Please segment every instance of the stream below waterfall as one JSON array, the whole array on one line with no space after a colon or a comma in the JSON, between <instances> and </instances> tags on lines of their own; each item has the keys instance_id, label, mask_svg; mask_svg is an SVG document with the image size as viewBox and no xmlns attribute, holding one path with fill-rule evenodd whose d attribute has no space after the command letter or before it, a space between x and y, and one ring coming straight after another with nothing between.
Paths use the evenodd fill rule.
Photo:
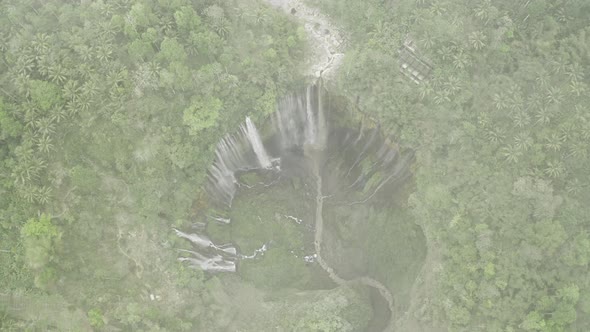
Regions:
<instances>
[{"instance_id":1,"label":"stream below waterfall","mask_svg":"<svg viewBox=\"0 0 590 332\"><path fill-rule=\"evenodd\" d=\"M322 191L322 176L320 166L320 158L316 156L313 168L313 173L316 183L316 201L315 224L315 231L314 244L317 256L317 261L335 283L339 285L343 285L347 283L351 283L358 282L364 285L378 290L379 294L384 298L388 305L390 313L389 321L383 331L393 331L393 326L394 320L393 315L395 307L393 296L388 288L386 287L380 282L368 276L364 276L356 278L350 280L346 280L339 276L321 255L323 236L323 209L324 195Z\"/></svg>"},{"instance_id":2,"label":"stream below waterfall","mask_svg":"<svg viewBox=\"0 0 590 332\"><path fill-rule=\"evenodd\" d=\"M311 39L312 51L312 63L309 67L314 76L322 78L333 76L337 69L343 55L339 50L342 43L342 37L338 35L332 36L328 34L338 31L328 18L316 9L309 8L300 0L267 0L273 5L279 7L298 18L304 25ZM321 255L323 236L323 205L324 197L322 191L322 176L320 166L320 158L316 157L312 168L316 181L316 203L314 244L318 262L336 284L341 285L346 284L346 280L340 277ZM392 331L394 320L394 300L390 290L378 281L368 276L363 276L350 281L356 281L378 290L389 306L390 314L389 322L383 331Z\"/></svg>"},{"instance_id":3,"label":"stream below waterfall","mask_svg":"<svg viewBox=\"0 0 590 332\"><path fill-rule=\"evenodd\" d=\"M367 221L391 218L391 198L409 175L409 166L413 160L412 151L404 151L375 124L368 126L344 115L348 102L332 100L322 84L333 77L342 57L342 38L328 17L296 0L268 0L271 5L281 8L301 21L310 37L311 51L307 73L315 83L278 101L277 111L259 127L248 117L237 132L227 134L216 146L215 159L209 170L206 189L214 206L207 216L207 236L176 231L177 235L191 241L199 251L183 250L188 256L179 259L209 272L238 272L244 278L263 278L273 272L282 273L276 278L263 281L281 287L281 280L289 280L288 287L296 287L290 269L303 264L325 274L338 286L368 286L375 315L369 324L370 331L393 331L396 306L391 290L393 279L382 273L382 257L413 248L398 237L395 225L391 237L382 237L381 228ZM259 272L265 268L252 264L268 251L268 256L289 259L288 264L268 266L270 272ZM347 223L366 235L335 240L334 229ZM396 235L399 242L395 247L383 245L371 251L359 246L359 242L374 241L395 242ZM338 212L354 206L351 213L337 222L333 220ZM406 267L400 258L388 263L402 270ZM362 268L347 269L348 260L356 262ZM250 175L259 178L255 181L243 182ZM366 211L366 216L357 216L355 211ZM252 203L258 197L265 197L261 203ZM379 233L370 240L370 231ZM287 193L290 182L293 186L292 193ZM239 199L237 206L233 205L235 197ZM380 206L371 204L381 199ZM242 271L238 271L238 264L243 264ZM338 248L347 248L338 254ZM409 275L407 271L395 272Z\"/></svg>"}]
</instances>

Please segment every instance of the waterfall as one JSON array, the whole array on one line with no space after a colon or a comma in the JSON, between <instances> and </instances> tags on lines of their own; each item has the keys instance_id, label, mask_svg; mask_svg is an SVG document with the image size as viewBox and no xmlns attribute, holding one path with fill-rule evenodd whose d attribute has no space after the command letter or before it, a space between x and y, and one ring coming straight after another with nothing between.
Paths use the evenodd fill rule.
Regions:
<instances>
[{"instance_id":1,"label":"waterfall","mask_svg":"<svg viewBox=\"0 0 590 332\"><path fill-rule=\"evenodd\" d=\"M312 105L312 92L313 86L309 86L306 90L306 124L305 129L306 143L311 144L316 144L316 123L314 115L314 111Z\"/></svg>"},{"instance_id":2,"label":"waterfall","mask_svg":"<svg viewBox=\"0 0 590 332\"><path fill-rule=\"evenodd\" d=\"M271 169L273 165L273 160L277 160L280 156L271 156L264 145L263 141L257 128L249 116L248 116L235 134L228 134L217 144L215 152L215 160L209 170L207 185L207 191L217 200L230 206L237 189L235 172L256 169ZM323 150L327 144L328 131L322 96L321 79L317 84L308 86L304 92L287 96L278 102L277 111L272 115L271 122L273 132L277 133L278 144L283 151L306 146L313 149Z\"/></svg>"},{"instance_id":3,"label":"waterfall","mask_svg":"<svg viewBox=\"0 0 590 332\"><path fill-rule=\"evenodd\" d=\"M272 129L267 132L276 134L263 139L251 118L247 117L236 133L226 135L218 144L215 151L215 159L208 172L207 191L216 201L225 203L230 208L237 189L236 172L257 169L264 169L278 171L278 167L273 168L275 162L291 150L310 149L320 151L326 149L339 155L354 153L354 159L347 161L345 169L333 171L342 172L344 177L351 177L351 188L365 183L382 168L388 168L396 159L397 149L379 140L379 128L373 128L366 136L364 122L356 133L346 132L346 143L339 141L328 144L329 133L327 112L320 78L316 84L307 87L298 93L289 95L279 100L276 112L272 115L268 125ZM371 169L359 170L361 163L370 156L373 158ZM342 151L335 151L334 144L341 146ZM266 150L265 142L276 149ZM356 141L352 141L356 134Z\"/></svg>"},{"instance_id":4,"label":"waterfall","mask_svg":"<svg viewBox=\"0 0 590 332\"><path fill-rule=\"evenodd\" d=\"M207 191L217 200L225 203L230 206L236 191L236 185L237 181L235 175L236 171L245 171L258 168L268 169L272 167L272 162L263 144L262 140L258 131L251 119L248 116L240 127L240 130L234 135L230 134L226 135L217 145L215 151L215 159L208 172Z\"/></svg>"},{"instance_id":5,"label":"waterfall","mask_svg":"<svg viewBox=\"0 0 590 332\"><path fill-rule=\"evenodd\" d=\"M317 138L317 148L322 149L326 147L328 132L326 118L324 112L324 107L322 97L322 95L321 78L318 82L318 105Z\"/></svg>"},{"instance_id":6,"label":"waterfall","mask_svg":"<svg viewBox=\"0 0 590 332\"><path fill-rule=\"evenodd\" d=\"M325 181L332 184L330 196L318 192L318 199L322 201L326 198L353 191L363 196L356 201L343 203L347 206L364 203L371 200L386 184L404 180L413 156L405 155L401 157L398 146L388 139L382 137L378 127L370 129L365 127L364 119L359 129L332 127L328 126L328 115L320 79L317 84L308 87L298 93L289 95L279 100L276 112L272 115L265 131L270 134L263 139L251 118L247 116L236 132L227 134L218 143L214 152L215 159L208 171L207 191L213 199L213 203L225 204L225 206L215 206L216 211L207 218L226 225L231 222L222 211L231 206L238 187L252 188L247 184L238 183L238 172L245 172L255 170L265 170L269 172L282 172L292 166L292 161L302 158L303 164L313 162L315 175L320 182L324 172L336 181ZM235 246L217 245L204 235L188 233L175 229L176 235L189 241L201 252L189 251L190 257L180 257L181 261L210 272L236 272L236 260L253 258L267 250L265 246L249 256L240 254ZM280 160L284 159L285 164L275 168ZM300 223L297 218L286 216ZM315 153L300 153L309 150ZM318 250L317 255L319 261L321 256Z\"/></svg>"},{"instance_id":7,"label":"waterfall","mask_svg":"<svg viewBox=\"0 0 590 332\"><path fill-rule=\"evenodd\" d=\"M246 117L245 125L246 123L245 132L247 137L253 149L258 161L258 163L262 168L266 169L271 168L272 164L269 157L263 144L260 136L256 127L253 123L249 117Z\"/></svg>"}]
</instances>

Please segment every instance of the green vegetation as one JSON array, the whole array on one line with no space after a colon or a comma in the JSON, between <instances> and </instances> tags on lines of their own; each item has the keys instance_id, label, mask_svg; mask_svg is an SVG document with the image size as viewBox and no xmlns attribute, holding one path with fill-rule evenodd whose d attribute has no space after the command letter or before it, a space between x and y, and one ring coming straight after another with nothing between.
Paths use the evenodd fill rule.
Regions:
<instances>
[{"instance_id":1,"label":"green vegetation","mask_svg":"<svg viewBox=\"0 0 590 332\"><path fill-rule=\"evenodd\" d=\"M300 83L299 64L305 49L295 24L260 2L214 1L77 1L3 1L0 6L0 275L2 296L15 295L25 308L0 307L8 329L57 330L119 329L126 330L207 330L203 275L175 263L175 249L181 245L170 230L193 219L205 172L212 159L212 146L226 132L234 130L247 114L255 118L265 117L277 94L283 94ZM48 304L55 302L50 311L39 308L45 297ZM67 313L76 327L67 327Z\"/></svg>"},{"instance_id":2,"label":"green vegetation","mask_svg":"<svg viewBox=\"0 0 590 332\"><path fill-rule=\"evenodd\" d=\"M349 49L337 82L342 94L357 98L359 109L380 121L387 132L399 134L403 145L417 150L416 187L410 201L412 214L424 231L434 255L443 254L430 270L434 272L432 292L416 299L423 308L414 314L419 320L456 331L589 331L590 260L589 211L590 185L588 158L590 119L589 114L590 46L588 21L590 5L587 1L489 1L439 0L349 1L309 1L323 7L350 34ZM431 62L434 69L423 84L416 85L399 72L398 50L409 37L422 57Z\"/></svg>"},{"instance_id":3,"label":"green vegetation","mask_svg":"<svg viewBox=\"0 0 590 332\"><path fill-rule=\"evenodd\" d=\"M260 124L276 109L276 99L304 85L303 64L308 57L304 29L262 0L107 0L87 1L5 0L0 2L0 331L365 331L372 325L372 299L367 289L332 285L316 264L306 264L301 257L313 253L314 190L307 190L303 179L293 178L267 188L258 184L269 179L254 173L243 174L239 181L256 188L240 191L227 214L233 224L207 223L206 233L218 244L233 242L248 256L265 243L269 248L262 257L239 262L238 274L208 274L177 262L178 249L191 247L171 229L187 229L216 209L202 190L218 139L235 130L247 115ZM385 284L394 296L398 330L497 331L590 331L590 70L590 3L586 0L365 0L307 0L325 12L347 35L345 59L334 81L335 105L354 104L353 114L338 116L331 125L352 126L362 117L376 120L381 130L403 148L417 152L412 179L399 196L380 195L371 203L344 207L325 197L325 255L341 274L353 277L367 275ZM418 85L400 72L399 50L407 42L433 68ZM374 161L368 158L360 167L368 170Z\"/></svg>"},{"instance_id":4,"label":"green vegetation","mask_svg":"<svg viewBox=\"0 0 590 332\"><path fill-rule=\"evenodd\" d=\"M306 264L303 257L314 253L312 238L314 202L307 196L304 188L294 185L301 182L300 178L286 179L274 179L270 176L263 176L248 172L240 177L240 182L253 187L250 189L243 187L234 200L230 212L231 224L209 223L207 232L215 243L232 243L237 245L243 255L252 255L265 244L267 251L257 253L255 258L242 260L237 271L244 281L251 283L258 288L278 292L292 288L300 290L320 288L322 286L331 285L328 278L314 264ZM265 187L263 183L270 183L274 181L280 181L273 186Z\"/></svg>"},{"instance_id":5,"label":"green vegetation","mask_svg":"<svg viewBox=\"0 0 590 332\"><path fill-rule=\"evenodd\" d=\"M426 256L426 242L420 229L415 223L414 219L403 207L395 206L389 200L390 206L385 207L377 205L327 205L325 213L326 222L330 230L327 241L330 261L340 274L350 279L368 275L378 280L388 287L395 295L395 302L397 310L403 312L408 309L412 295L410 291L415 280L419 273Z\"/></svg>"}]
</instances>

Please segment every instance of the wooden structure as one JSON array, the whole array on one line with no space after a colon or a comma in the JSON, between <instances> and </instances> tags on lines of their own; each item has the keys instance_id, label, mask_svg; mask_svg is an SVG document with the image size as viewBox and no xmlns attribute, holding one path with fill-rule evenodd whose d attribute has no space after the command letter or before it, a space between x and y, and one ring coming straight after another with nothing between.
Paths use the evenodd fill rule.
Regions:
<instances>
[{"instance_id":1,"label":"wooden structure","mask_svg":"<svg viewBox=\"0 0 590 332\"><path fill-rule=\"evenodd\" d=\"M433 68L424 57L420 56L413 41L411 39L407 38L403 45L399 48L399 56L400 72L417 84L419 84L427 78Z\"/></svg>"}]
</instances>

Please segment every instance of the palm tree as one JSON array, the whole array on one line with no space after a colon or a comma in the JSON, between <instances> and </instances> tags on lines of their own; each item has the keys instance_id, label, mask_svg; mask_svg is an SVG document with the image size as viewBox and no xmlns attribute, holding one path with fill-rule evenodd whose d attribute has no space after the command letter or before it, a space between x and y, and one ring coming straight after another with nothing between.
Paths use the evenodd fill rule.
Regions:
<instances>
[{"instance_id":1,"label":"palm tree","mask_svg":"<svg viewBox=\"0 0 590 332\"><path fill-rule=\"evenodd\" d=\"M515 147L520 150L525 151L532 147L533 143L533 141L529 134L524 132L520 132L522 133L517 134L514 139L515 140L514 147Z\"/></svg>"},{"instance_id":2,"label":"palm tree","mask_svg":"<svg viewBox=\"0 0 590 332\"><path fill-rule=\"evenodd\" d=\"M561 7L557 9L556 15L557 19L560 23L567 24L572 18L572 17L568 15L564 7Z\"/></svg>"},{"instance_id":3,"label":"palm tree","mask_svg":"<svg viewBox=\"0 0 590 332\"><path fill-rule=\"evenodd\" d=\"M85 97L91 98L96 97L99 92L99 89L96 83L96 81L91 79L87 81L82 85L81 90L82 96L87 96Z\"/></svg>"},{"instance_id":4,"label":"palm tree","mask_svg":"<svg viewBox=\"0 0 590 332\"><path fill-rule=\"evenodd\" d=\"M493 95L492 100L493 98L494 105L498 110L502 110L507 108L509 104L507 100L509 98L502 92L501 92Z\"/></svg>"},{"instance_id":5,"label":"palm tree","mask_svg":"<svg viewBox=\"0 0 590 332\"><path fill-rule=\"evenodd\" d=\"M446 62L446 61L450 60L453 55L454 52L452 48L448 46L442 46L444 47L440 48L437 52L441 59L441 60Z\"/></svg>"},{"instance_id":6,"label":"palm tree","mask_svg":"<svg viewBox=\"0 0 590 332\"><path fill-rule=\"evenodd\" d=\"M460 51L454 55L453 56L453 65L455 69L462 70L471 66L471 61L468 54L467 54L462 51Z\"/></svg>"},{"instance_id":7,"label":"palm tree","mask_svg":"<svg viewBox=\"0 0 590 332\"><path fill-rule=\"evenodd\" d=\"M82 80L88 80L96 74L96 68L90 63L85 62L83 63L78 64L74 70L78 77Z\"/></svg>"},{"instance_id":8,"label":"palm tree","mask_svg":"<svg viewBox=\"0 0 590 332\"><path fill-rule=\"evenodd\" d=\"M445 4L441 2L435 2L430 6L429 11L433 14L439 16L444 15L448 9L444 7Z\"/></svg>"},{"instance_id":9,"label":"palm tree","mask_svg":"<svg viewBox=\"0 0 590 332\"><path fill-rule=\"evenodd\" d=\"M572 80L569 86L569 91L574 95L579 97L580 96L585 95L586 91L586 84L577 80Z\"/></svg>"},{"instance_id":10,"label":"palm tree","mask_svg":"<svg viewBox=\"0 0 590 332\"><path fill-rule=\"evenodd\" d=\"M478 115L477 121L479 126L482 128L486 128L490 124L490 120L489 113L485 112L480 112Z\"/></svg>"},{"instance_id":11,"label":"palm tree","mask_svg":"<svg viewBox=\"0 0 590 332\"><path fill-rule=\"evenodd\" d=\"M412 23L419 26L419 25L423 24L426 18L425 17L425 11L418 8L415 8L411 13L409 17L409 21L408 25L412 25Z\"/></svg>"},{"instance_id":12,"label":"palm tree","mask_svg":"<svg viewBox=\"0 0 590 332\"><path fill-rule=\"evenodd\" d=\"M575 195L579 193L583 188L585 186L579 181L580 180L576 178L571 181L568 181L566 185L566 191L571 194Z\"/></svg>"},{"instance_id":13,"label":"palm tree","mask_svg":"<svg viewBox=\"0 0 590 332\"><path fill-rule=\"evenodd\" d=\"M515 112L519 112L522 110L524 102L521 94L519 93L513 93L509 100L510 106L509 106L512 111Z\"/></svg>"},{"instance_id":14,"label":"palm tree","mask_svg":"<svg viewBox=\"0 0 590 332\"><path fill-rule=\"evenodd\" d=\"M560 150L563 142L564 141L563 137L558 135L554 133L549 137L546 138L546 140L545 147L556 152Z\"/></svg>"},{"instance_id":15,"label":"palm tree","mask_svg":"<svg viewBox=\"0 0 590 332\"><path fill-rule=\"evenodd\" d=\"M92 60L93 58L93 53L92 48L86 45L81 45L77 47L76 46L76 51L80 57L81 60L85 62L88 62Z\"/></svg>"},{"instance_id":16,"label":"palm tree","mask_svg":"<svg viewBox=\"0 0 590 332\"><path fill-rule=\"evenodd\" d=\"M32 203L34 202L36 196L37 190L36 188L31 185L27 185L29 186L25 186L21 187L20 192L21 197L25 199L27 202Z\"/></svg>"},{"instance_id":17,"label":"palm tree","mask_svg":"<svg viewBox=\"0 0 590 332\"><path fill-rule=\"evenodd\" d=\"M225 38L229 35L230 31L230 26L229 22L226 18L222 18L213 22L213 28L218 35Z\"/></svg>"},{"instance_id":18,"label":"palm tree","mask_svg":"<svg viewBox=\"0 0 590 332\"><path fill-rule=\"evenodd\" d=\"M382 38L387 35L388 27L384 22L383 20L379 20L373 27L373 28L368 34L368 36L374 39L378 39Z\"/></svg>"},{"instance_id":19,"label":"palm tree","mask_svg":"<svg viewBox=\"0 0 590 332\"><path fill-rule=\"evenodd\" d=\"M48 154L54 147L49 136L43 135L37 142L37 146L42 153Z\"/></svg>"},{"instance_id":20,"label":"palm tree","mask_svg":"<svg viewBox=\"0 0 590 332\"><path fill-rule=\"evenodd\" d=\"M12 168L12 176L14 180L15 185L23 185L26 183L31 180L31 176L33 169L32 165L21 162L22 163L17 163L17 165L16 166Z\"/></svg>"},{"instance_id":21,"label":"palm tree","mask_svg":"<svg viewBox=\"0 0 590 332\"><path fill-rule=\"evenodd\" d=\"M433 93L433 89L429 82L424 82L426 83L421 84L418 86L420 99L423 100L427 97L431 95Z\"/></svg>"},{"instance_id":22,"label":"palm tree","mask_svg":"<svg viewBox=\"0 0 590 332\"><path fill-rule=\"evenodd\" d=\"M43 135L49 135L54 133L55 131L55 126L52 119L49 117L44 117L35 121L35 126L37 130L37 132Z\"/></svg>"},{"instance_id":23,"label":"palm tree","mask_svg":"<svg viewBox=\"0 0 590 332\"><path fill-rule=\"evenodd\" d=\"M51 111L51 119L57 123L59 123L62 121L61 120L65 119L67 114L65 110L62 106L55 106L57 107L53 107Z\"/></svg>"},{"instance_id":24,"label":"palm tree","mask_svg":"<svg viewBox=\"0 0 590 332\"><path fill-rule=\"evenodd\" d=\"M513 163L517 163L520 156L522 156L522 152L517 146L513 145L510 145L503 148L502 148L501 152L504 157L506 161Z\"/></svg>"},{"instance_id":25,"label":"palm tree","mask_svg":"<svg viewBox=\"0 0 590 332\"><path fill-rule=\"evenodd\" d=\"M479 31L475 31L470 34L469 35L468 39L470 44L475 50L479 50L483 49L486 45L486 37L483 33Z\"/></svg>"},{"instance_id":26,"label":"palm tree","mask_svg":"<svg viewBox=\"0 0 590 332\"><path fill-rule=\"evenodd\" d=\"M33 70L35 61L33 57L25 54L21 54L17 57L15 65L14 63L14 68L18 74L27 75L31 74Z\"/></svg>"},{"instance_id":27,"label":"palm tree","mask_svg":"<svg viewBox=\"0 0 590 332\"><path fill-rule=\"evenodd\" d=\"M474 12L475 16L482 20L485 24L487 24L489 20L489 14L491 10L492 5L490 0L483 0L481 3L474 8Z\"/></svg>"},{"instance_id":28,"label":"palm tree","mask_svg":"<svg viewBox=\"0 0 590 332\"><path fill-rule=\"evenodd\" d=\"M505 137L505 130L499 127L496 127L488 131L487 136L488 140L492 142L493 143L498 143L502 141Z\"/></svg>"},{"instance_id":29,"label":"palm tree","mask_svg":"<svg viewBox=\"0 0 590 332\"><path fill-rule=\"evenodd\" d=\"M436 91L434 96L433 99L435 104L439 105L446 102L450 102L451 100L449 96L450 94L450 92L444 89L440 90L440 89Z\"/></svg>"},{"instance_id":30,"label":"palm tree","mask_svg":"<svg viewBox=\"0 0 590 332\"><path fill-rule=\"evenodd\" d=\"M549 85L550 79L550 77L548 73L544 70L543 70L539 72L537 78L535 79L537 83L541 88L545 88Z\"/></svg>"},{"instance_id":31,"label":"palm tree","mask_svg":"<svg viewBox=\"0 0 590 332\"><path fill-rule=\"evenodd\" d=\"M186 45L186 49L189 55L194 56L198 55L199 53L199 49L200 43L199 36L196 34L191 32L191 33L187 40Z\"/></svg>"},{"instance_id":32,"label":"palm tree","mask_svg":"<svg viewBox=\"0 0 590 332\"><path fill-rule=\"evenodd\" d=\"M450 75L445 83L445 88L451 96L453 96L462 89L461 82L461 80L455 76L451 75Z\"/></svg>"},{"instance_id":33,"label":"palm tree","mask_svg":"<svg viewBox=\"0 0 590 332\"><path fill-rule=\"evenodd\" d=\"M35 198L37 202L43 205L49 202L51 195L52 190L51 187L44 186L42 187L37 189L36 193L35 194Z\"/></svg>"},{"instance_id":34,"label":"palm tree","mask_svg":"<svg viewBox=\"0 0 590 332\"><path fill-rule=\"evenodd\" d=\"M530 117L527 112L523 111L519 111L517 112L513 112L512 115L512 120L515 127L520 128L525 128L529 125L531 120Z\"/></svg>"},{"instance_id":35,"label":"palm tree","mask_svg":"<svg viewBox=\"0 0 590 332\"><path fill-rule=\"evenodd\" d=\"M37 69L40 74L45 78L48 77L49 73L49 69L51 66L52 65L50 59L49 61L49 57L45 57L43 58L38 60L37 63Z\"/></svg>"},{"instance_id":36,"label":"palm tree","mask_svg":"<svg viewBox=\"0 0 590 332\"><path fill-rule=\"evenodd\" d=\"M10 39L8 35L4 34L0 34L0 53L1 51L4 55L7 51L9 47L9 43Z\"/></svg>"},{"instance_id":37,"label":"palm tree","mask_svg":"<svg viewBox=\"0 0 590 332\"><path fill-rule=\"evenodd\" d=\"M268 15L266 14L266 10L262 7L255 12L254 16L254 20L256 24L260 25L264 25L268 20Z\"/></svg>"},{"instance_id":38,"label":"palm tree","mask_svg":"<svg viewBox=\"0 0 590 332\"><path fill-rule=\"evenodd\" d=\"M28 102L23 104L23 120L25 124L25 128L33 128L36 126L37 116L38 118L36 106L33 102Z\"/></svg>"},{"instance_id":39,"label":"palm tree","mask_svg":"<svg viewBox=\"0 0 590 332\"><path fill-rule=\"evenodd\" d=\"M65 71L61 64L52 64L48 69L48 76L51 81L54 82L61 84L62 83L66 80Z\"/></svg>"},{"instance_id":40,"label":"palm tree","mask_svg":"<svg viewBox=\"0 0 590 332\"><path fill-rule=\"evenodd\" d=\"M537 123L543 124L547 124L550 123L553 117L553 113L551 109L547 107L542 107L537 110L537 111L535 115L537 119Z\"/></svg>"},{"instance_id":41,"label":"palm tree","mask_svg":"<svg viewBox=\"0 0 590 332\"><path fill-rule=\"evenodd\" d=\"M97 47L95 51L96 53L96 57L101 63L105 63L109 61L112 54L112 49L111 45L105 44L101 44L101 45Z\"/></svg>"},{"instance_id":42,"label":"palm tree","mask_svg":"<svg viewBox=\"0 0 590 332\"><path fill-rule=\"evenodd\" d=\"M570 65L567 65L565 70L567 75L569 76L572 81L583 81L585 80L584 69L579 63L574 63Z\"/></svg>"},{"instance_id":43,"label":"palm tree","mask_svg":"<svg viewBox=\"0 0 590 332\"><path fill-rule=\"evenodd\" d=\"M566 170L564 165L561 161L555 160L554 161L550 161L547 163L547 167L544 169L544 173L550 177L553 178L557 178L561 176L562 176L565 171Z\"/></svg>"},{"instance_id":44,"label":"palm tree","mask_svg":"<svg viewBox=\"0 0 590 332\"><path fill-rule=\"evenodd\" d=\"M107 2L105 3L100 3L99 10L102 16L105 17L109 17L113 15L114 11L114 7L111 3Z\"/></svg>"},{"instance_id":45,"label":"palm tree","mask_svg":"<svg viewBox=\"0 0 590 332\"><path fill-rule=\"evenodd\" d=\"M46 54L49 50L50 44L50 40L49 36L45 33L37 33L31 44L36 55L37 54Z\"/></svg>"},{"instance_id":46,"label":"palm tree","mask_svg":"<svg viewBox=\"0 0 590 332\"><path fill-rule=\"evenodd\" d=\"M90 108L91 102L89 97L85 95L81 95L77 100L67 102L65 108L69 116L73 116L75 115L80 111L86 112Z\"/></svg>"},{"instance_id":47,"label":"palm tree","mask_svg":"<svg viewBox=\"0 0 590 332\"><path fill-rule=\"evenodd\" d=\"M589 122L585 122L581 124L580 132L581 136L586 140L589 140L590 138L590 124Z\"/></svg>"},{"instance_id":48,"label":"palm tree","mask_svg":"<svg viewBox=\"0 0 590 332\"><path fill-rule=\"evenodd\" d=\"M165 16L160 18L160 23L159 30L165 35L171 38L175 38L177 34L177 30L175 25L175 21L172 17L168 16Z\"/></svg>"},{"instance_id":49,"label":"palm tree","mask_svg":"<svg viewBox=\"0 0 590 332\"><path fill-rule=\"evenodd\" d=\"M559 105L562 101L564 97L562 92L560 88L558 87L549 87L546 91L546 99L549 104L555 104Z\"/></svg>"},{"instance_id":50,"label":"palm tree","mask_svg":"<svg viewBox=\"0 0 590 332\"><path fill-rule=\"evenodd\" d=\"M566 72L568 66L566 61L562 58L556 60L554 60L550 62L550 65L554 74L561 74Z\"/></svg>"},{"instance_id":51,"label":"palm tree","mask_svg":"<svg viewBox=\"0 0 590 332\"><path fill-rule=\"evenodd\" d=\"M543 96L538 92L535 91L528 96L527 101L527 107L530 108L536 109L542 107L544 104Z\"/></svg>"},{"instance_id":52,"label":"palm tree","mask_svg":"<svg viewBox=\"0 0 590 332\"><path fill-rule=\"evenodd\" d=\"M103 42L107 42L112 41L117 31L116 32L116 27L109 21L102 21L98 24L99 28L98 30L99 32Z\"/></svg>"},{"instance_id":53,"label":"palm tree","mask_svg":"<svg viewBox=\"0 0 590 332\"><path fill-rule=\"evenodd\" d=\"M32 180L38 177L39 173L46 167L45 161L38 156L34 154L32 149L28 148L24 150L24 154L19 157L15 167L13 167L12 172L12 176L15 180L15 184L19 185L19 184L23 185ZM20 152L17 154L21 154Z\"/></svg>"},{"instance_id":54,"label":"palm tree","mask_svg":"<svg viewBox=\"0 0 590 332\"><path fill-rule=\"evenodd\" d=\"M157 61L152 61L148 63L148 68L152 76L158 78L160 73L161 68Z\"/></svg>"},{"instance_id":55,"label":"palm tree","mask_svg":"<svg viewBox=\"0 0 590 332\"><path fill-rule=\"evenodd\" d=\"M576 142L569 147L569 155L566 157L573 157L579 159L586 159L588 155L588 146L582 142Z\"/></svg>"},{"instance_id":56,"label":"palm tree","mask_svg":"<svg viewBox=\"0 0 590 332\"><path fill-rule=\"evenodd\" d=\"M429 50L433 48L435 43L435 39L430 32L425 32L423 35L422 39L420 40L421 44L421 45L424 49Z\"/></svg>"},{"instance_id":57,"label":"palm tree","mask_svg":"<svg viewBox=\"0 0 590 332\"><path fill-rule=\"evenodd\" d=\"M27 74L18 73L14 73L14 75L12 79L12 81L14 85L17 89L18 93L26 97L30 97L30 76Z\"/></svg>"},{"instance_id":58,"label":"palm tree","mask_svg":"<svg viewBox=\"0 0 590 332\"><path fill-rule=\"evenodd\" d=\"M79 95L81 90L80 89L76 80L68 80L64 85L63 90L62 88L63 96L68 100L74 101Z\"/></svg>"}]
</instances>

